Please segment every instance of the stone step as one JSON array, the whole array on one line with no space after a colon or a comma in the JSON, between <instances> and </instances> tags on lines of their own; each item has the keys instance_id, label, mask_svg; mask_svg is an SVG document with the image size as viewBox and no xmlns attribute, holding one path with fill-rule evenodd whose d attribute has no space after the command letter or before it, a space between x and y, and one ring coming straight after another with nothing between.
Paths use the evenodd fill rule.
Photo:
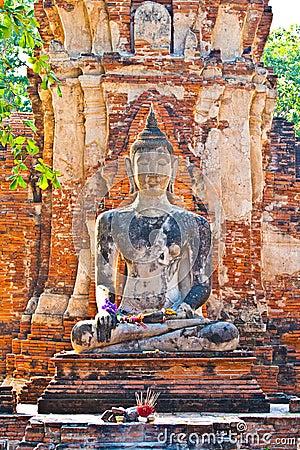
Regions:
<instances>
[{"instance_id":1,"label":"stone step","mask_svg":"<svg viewBox=\"0 0 300 450\"><path fill-rule=\"evenodd\" d=\"M21 391L19 395L19 403L29 404L33 404L37 403L38 398L42 395L43 392L51 381L51 377L31 377L29 381L23 386Z\"/></svg>"},{"instance_id":2,"label":"stone step","mask_svg":"<svg viewBox=\"0 0 300 450\"><path fill-rule=\"evenodd\" d=\"M17 450L57 450L80 449L91 450L104 449L127 450L154 450L158 449L175 450L187 450L192 448L199 450L237 450L237 442L233 443L229 440L230 433L237 435L238 427L242 421L237 417L228 418L211 416L196 420L193 424L177 418L174 422L172 418L162 419L154 425L140 422L119 424L113 423L93 422L96 418L91 416L84 422L72 415L63 417L64 416L37 416L30 419L23 441L18 445ZM213 441L221 432L223 437L222 441Z\"/></svg>"},{"instance_id":3,"label":"stone step","mask_svg":"<svg viewBox=\"0 0 300 450\"><path fill-rule=\"evenodd\" d=\"M11 414L15 412L16 412L16 401L17 403L16 397L16 393L11 386L0 386L0 413L4 413Z\"/></svg>"}]
</instances>

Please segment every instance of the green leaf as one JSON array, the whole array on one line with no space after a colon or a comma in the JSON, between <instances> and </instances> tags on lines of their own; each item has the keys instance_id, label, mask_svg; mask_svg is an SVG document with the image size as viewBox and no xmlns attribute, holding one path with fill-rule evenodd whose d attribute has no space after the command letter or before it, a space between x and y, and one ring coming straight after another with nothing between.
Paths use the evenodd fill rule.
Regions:
<instances>
[{"instance_id":1,"label":"green leaf","mask_svg":"<svg viewBox=\"0 0 300 450\"><path fill-rule=\"evenodd\" d=\"M32 70L36 73L40 73L42 68L41 64L39 60L35 60L37 61L33 64Z\"/></svg>"},{"instance_id":2,"label":"green leaf","mask_svg":"<svg viewBox=\"0 0 300 450\"><path fill-rule=\"evenodd\" d=\"M42 165L38 164L34 166L34 169L39 172L44 173L45 171L44 167Z\"/></svg>"},{"instance_id":3,"label":"green leaf","mask_svg":"<svg viewBox=\"0 0 300 450\"><path fill-rule=\"evenodd\" d=\"M30 48L34 48L35 46L35 42L32 36L28 33L27 34L27 44Z\"/></svg>"},{"instance_id":4,"label":"green leaf","mask_svg":"<svg viewBox=\"0 0 300 450\"><path fill-rule=\"evenodd\" d=\"M37 146L34 140L33 140L29 138L27 138L27 142L29 146L31 149L35 149Z\"/></svg>"},{"instance_id":5,"label":"green leaf","mask_svg":"<svg viewBox=\"0 0 300 450\"><path fill-rule=\"evenodd\" d=\"M39 150L37 146L35 149L30 148L30 147L28 144L26 147L26 150L28 154L33 156L39 153Z\"/></svg>"},{"instance_id":6,"label":"green leaf","mask_svg":"<svg viewBox=\"0 0 300 450\"><path fill-rule=\"evenodd\" d=\"M32 17L31 21L34 26L38 28L40 27L40 25L36 18L34 17Z\"/></svg>"},{"instance_id":7,"label":"green leaf","mask_svg":"<svg viewBox=\"0 0 300 450\"><path fill-rule=\"evenodd\" d=\"M17 106L20 106L22 104L22 100L20 96L16 96L15 98L15 102Z\"/></svg>"},{"instance_id":8,"label":"green leaf","mask_svg":"<svg viewBox=\"0 0 300 450\"><path fill-rule=\"evenodd\" d=\"M2 30L6 30L10 28L9 27L2 24L0 24L0 33Z\"/></svg>"},{"instance_id":9,"label":"green leaf","mask_svg":"<svg viewBox=\"0 0 300 450\"><path fill-rule=\"evenodd\" d=\"M26 125L30 127L32 131L36 132L37 130L37 129L32 120L25 119L24 118L23 123Z\"/></svg>"},{"instance_id":10,"label":"green leaf","mask_svg":"<svg viewBox=\"0 0 300 450\"><path fill-rule=\"evenodd\" d=\"M51 181L52 179L53 181L53 173L51 169L47 168L46 167L45 174L46 178Z\"/></svg>"},{"instance_id":11,"label":"green leaf","mask_svg":"<svg viewBox=\"0 0 300 450\"><path fill-rule=\"evenodd\" d=\"M57 82L59 83L60 81L56 76L53 71L50 71L49 76L49 80L52 82Z\"/></svg>"},{"instance_id":12,"label":"green leaf","mask_svg":"<svg viewBox=\"0 0 300 450\"><path fill-rule=\"evenodd\" d=\"M19 169L22 170L27 171L28 170L27 166L23 163L22 162L19 166Z\"/></svg>"},{"instance_id":13,"label":"green leaf","mask_svg":"<svg viewBox=\"0 0 300 450\"><path fill-rule=\"evenodd\" d=\"M14 149L13 154L14 152L14 157L19 157L17 156L21 155L22 151L22 146L15 146Z\"/></svg>"},{"instance_id":14,"label":"green leaf","mask_svg":"<svg viewBox=\"0 0 300 450\"><path fill-rule=\"evenodd\" d=\"M17 178L18 183L22 188L26 188L27 185L25 181L21 175L20 174Z\"/></svg>"},{"instance_id":15,"label":"green leaf","mask_svg":"<svg viewBox=\"0 0 300 450\"><path fill-rule=\"evenodd\" d=\"M14 9L16 13L18 11L23 12L24 10L24 6L22 5L18 5L20 6L15 6Z\"/></svg>"},{"instance_id":16,"label":"green leaf","mask_svg":"<svg viewBox=\"0 0 300 450\"><path fill-rule=\"evenodd\" d=\"M24 31L19 40L19 46L22 48L26 48L27 45L26 32Z\"/></svg>"},{"instance_id":17,"label":"green leaf","mask_svg":"<svg viewBox=\"0 0 300 450\"><path fill-rule=\"evenodd\" d=\"M0 38L7 39L10 37L12 31L11 28L4 25L0 24Z\"/></svg>"},{"instance_id":18,"label":"green leaf","mask_svg":"<svg viewBox=\"0 0 300 450\"><path fill-rule=\"evenodd\" d=\"M9 138L9 134L3 131L1 137L0 141L3 147L8 143Z\"/></svg>"},{"instance_id":19,"label":"green leaf","mask_svg":"<svg viewBox=\"0 0 300 450\"><path fill-rule=\"evenodd\" d=\"M57 93L59 97L62 97L62 92L59 84L57 87Z\"/></svg>"},{"instance_id":20,"label":"green leaf","mask_svg":"<svg viewBox=\"0 0 300 450\"><path fill-rule=\"evenodd\" d=\"M11 183L9 189L12 190L16 190L16 189L18 186L18 180L16 176L15 178Z\"/></svg>"},{"instance_id":21,"label":"green leaf","mask_svg":"<svg viewBox=\"0 0 300 450\"><path fill-rule=\"evenodd\" d=\"M49 185L48 181L45 175L43 173L38 181L37 185L43 190L47 189Z\"/></svg>"},{"instance_id":22,"label":"green leaf","mask_svg":"<svg viewBox=\"0 0 300 450\"><path fill-rule=\"evenodd\" d=\"M26 148L29 154L34 155L38 154L39 153L39 149L35 141L29 138L27 138L27 144Z\"/></svg>"},{"instance_id":23,"label":"green leaf","mask_svg":"<svg viewBox=\"0 0 300 450\"><path fill-rule=\"evenodd\" d=\"M48 77L46 74L43 78L41 85L41 89L46 90L48 89Z\"/></svg>"},{"instance_id":24,"label":"green leaf","mask_svg":"<svg viewBox=\"0 0 300 450\"><path fill-rule=\"evenodd\" d=\"M12 31L10 28L4 27L2 31L2 33L1 33L3 38L6 39L10 38Z\"/></svg>"},{"instance_id":25,"label":"green leaf","mask_svg":"<svg viewBox=\"0 0 300 450\"><path fill-rule=\"evenodd\" d=\"M39 59L42 61L48 61L49 60L49 56L47 55L41 55Z\"/></svg>"},{"instance_id":26,"label":"green leaf","mask_svg":"<svg viewBox=\"0 0 300 450\"><path fill-rule=\"evenodd\" d=\"M52 184L54 188L61 189L62 189L62 187L60 182L56 176L55 175L52 181Z\"/></svg>"},{"instance_id":27,"label":"green leaf","mask_svg":"<svg viewBox=\"0 0 300 450\"><path fill-rule=\"evenodd\" d=\"M26 137L22 136L18 136L18 137L14 139L15 144L17 144L21 145L26 141Z\"/></svg>"}]
</instances>

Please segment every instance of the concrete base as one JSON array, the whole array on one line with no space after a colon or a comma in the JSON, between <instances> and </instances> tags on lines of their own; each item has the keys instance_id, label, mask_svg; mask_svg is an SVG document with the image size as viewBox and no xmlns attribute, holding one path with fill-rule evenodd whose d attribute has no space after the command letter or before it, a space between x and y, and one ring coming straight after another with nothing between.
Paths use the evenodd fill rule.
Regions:
<instances>
[{"instance_id":1,"label":"concrete base","mask_svg":"<svg viewBox=\"0 0 300 450\"><path fill-rule=\"evenodd\" d=\"M83 414L100 413L114 406L120 406L127 407L135 405L135 392L150 389L161 394L157 403L157 412L199 412L203 411L214 412L269 412L269 404L263 392L255 379L251 376L251 368L255 360L253 356L244 356L243 352L236 352L189 354L180 353L174 354L149 353L139 354L76 354L71 352L57 355L54 359L57 373L39 400L38 405L38 413L70 413Z\"/></svg>"}]
</instances>

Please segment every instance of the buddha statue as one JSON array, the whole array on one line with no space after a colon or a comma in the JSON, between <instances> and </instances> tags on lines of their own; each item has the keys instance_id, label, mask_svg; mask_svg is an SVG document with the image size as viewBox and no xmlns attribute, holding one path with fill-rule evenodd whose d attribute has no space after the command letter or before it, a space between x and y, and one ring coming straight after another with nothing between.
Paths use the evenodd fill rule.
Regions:
<instances>
[{"instance_id":1,"label":"buddha statue","mask_svg":"<svg viewBox=\"0 0 300 450\"><path fill-rule=\"evenodd\" d=\"M158 126L154 111L151 107L145 127L131 147L130 156L126 158L125 162L131 186L131 193L136 193L131 204L104 212L98 217L96 225L96 299L98 312L94 320L79 321L73 328L71 339L75 352L111 353L154 351L222 351L235 349L238 343L238 331L231 322L211 322L203 317L201 308L211 293L211 234L209 222L204 218L172 203L173 184L176 176L177 163L172 146ZM125 270L121 285L117 281L120 260L124 262ZM121 299L118 308L115 302L117 294Z\"/></svg>"}]
</instances>

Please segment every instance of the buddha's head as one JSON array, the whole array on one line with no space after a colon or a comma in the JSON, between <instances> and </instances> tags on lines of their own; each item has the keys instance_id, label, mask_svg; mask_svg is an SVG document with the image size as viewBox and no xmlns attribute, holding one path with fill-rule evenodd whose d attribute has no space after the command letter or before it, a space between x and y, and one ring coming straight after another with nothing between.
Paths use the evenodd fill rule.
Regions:
<instances>
[{"instance_id":1,"label":"buddha's head","mask_svg":"<svg viewBox=\"0 0 300 450\"><path fill-rule=\"evenodd\" d=\"M166 136L159 128L152 106L151 107L144 130L139 134L137 139L132 145L130 151L130 158L127 158L126 163L129 176L131 180L131 191L151 189L152 190L172 190L171 185L175 176L177 159L174 156L173 148Z\"/></svg>"}]
</instances>

